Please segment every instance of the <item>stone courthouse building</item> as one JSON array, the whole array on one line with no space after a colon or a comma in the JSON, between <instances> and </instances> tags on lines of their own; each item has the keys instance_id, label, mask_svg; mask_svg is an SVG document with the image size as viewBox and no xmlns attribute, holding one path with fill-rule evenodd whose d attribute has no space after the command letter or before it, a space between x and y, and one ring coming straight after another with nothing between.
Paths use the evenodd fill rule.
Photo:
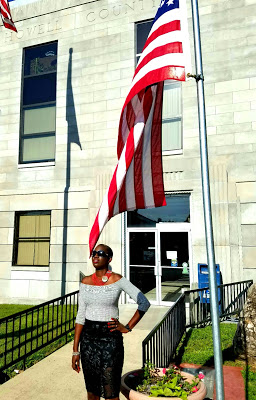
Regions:
<instances>
[{"instance_id":1,"label":"stone courthouse building","mask_svg":"<svg viewBox=\"0 0 256 400\"><path fill-rule=\"evenodd\" d=\"M116 149L120 113L134 72L135 66L159 4L159 0L39 0L20 6L17 0L10 3L18 34L0 27L0 301L35 304L77 290L81 275L93 272L88 252L89 233L117 162ZM201 33L205 82L206 108L212 206L216 260L219 265L224 283L256 278L256 35L255 30L256 0L199 0ZM113 270L125 275L145 293L152 303L170 305L184 288L198 286L198 264L207 262L202 198L196 84L193 79L187 82L166 82L164 92L162 146L164 178L167 206L158 209L138 210L117 216L106 225L99 242L108 244L114 249ZM192 65L194 61L193 38L190 1L187 0Z\"/></svg>"}]
</instances>

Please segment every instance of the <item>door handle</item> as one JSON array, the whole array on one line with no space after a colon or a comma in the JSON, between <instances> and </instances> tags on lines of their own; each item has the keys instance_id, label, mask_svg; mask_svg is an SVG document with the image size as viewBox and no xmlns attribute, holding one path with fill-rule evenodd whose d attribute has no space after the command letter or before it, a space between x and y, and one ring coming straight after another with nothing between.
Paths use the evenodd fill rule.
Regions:
<instances>
[{"instance_id":1,"label":"door handle","mask_svg":"<svg viewBox=\"0 0 256 400\"><path fill-rule=\"evenodd\" d=\"M157 276L162 276L162 269L160 265L160 261L158 261L155 266L154 269L154 274Z\"/></svg>"}]
</instances>

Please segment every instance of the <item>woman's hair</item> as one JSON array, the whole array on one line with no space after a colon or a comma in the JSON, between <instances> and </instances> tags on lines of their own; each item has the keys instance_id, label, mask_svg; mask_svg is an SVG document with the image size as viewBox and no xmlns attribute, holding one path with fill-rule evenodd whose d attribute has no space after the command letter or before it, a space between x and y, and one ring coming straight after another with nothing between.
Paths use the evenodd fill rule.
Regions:
<instances>
[{"instance_id":1,"label":"woman's hair","mask_svg":"<svg viewBox=\"0 0 256 400\"><path fill-rule=\"evenodd\" d=\"M107 245L103 244L99 244L98 246L102 246L106 247L108 256L110 257L108 258L112 258L113 256L113 250Z\"/></svg>"}]
</instances>

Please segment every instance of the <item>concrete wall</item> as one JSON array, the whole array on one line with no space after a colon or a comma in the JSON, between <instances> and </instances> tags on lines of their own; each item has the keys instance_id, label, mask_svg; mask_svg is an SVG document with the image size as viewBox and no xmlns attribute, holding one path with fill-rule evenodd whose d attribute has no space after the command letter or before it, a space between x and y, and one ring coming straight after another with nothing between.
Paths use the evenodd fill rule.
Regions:
<instances>
[{"instance_id":1,"label":"concrete wall","mask_svg":"<svg viewBox=\"0 0 256 400\"><path fill-rule=\"evenodd\" d=\"M42 0L35 3L13 9L13 18L16 23L18 35L1 27L0 68L0 301L35 302L59 296L62 276L63 211L67 172L67 137L71 140L70 165L70 185L68 194L67 267L67 281L66 288L68 292L78 289L79 272L88 273L92 270L88 255L88 239L90 228L116 165L116 142L120 113L134 70L134 22L154 17L159 0L82 1L68 0ZM211 188L216 258L220 265L225 282L256 278L255 258L256 254L256 182L255 178L256 128L256 82L255 29L256 3L248 0L200 0L200 18L204 68ZM23 48L58 39L56 150L56 162L37 165L18 165L22 56ZM165 191L191 191L191 213L194 277L198 262L206 262L206 255L202 203L196 83L192 80L182 84L183 106L183 154L163 156ZM48 210L52 211L51 228L50 268L12 267L14 217L15 211ZM114 250L113 268L118 272L122 272L122 232L121 217L117 216L108 223L99 241L110 243ZM67 90L67 79L70 48L72 51L72 81ZM193 62L193 46L190 1L187 1ZM81 148L77 144L76 132L79 137Z\"/></svg>"}]
</instances>

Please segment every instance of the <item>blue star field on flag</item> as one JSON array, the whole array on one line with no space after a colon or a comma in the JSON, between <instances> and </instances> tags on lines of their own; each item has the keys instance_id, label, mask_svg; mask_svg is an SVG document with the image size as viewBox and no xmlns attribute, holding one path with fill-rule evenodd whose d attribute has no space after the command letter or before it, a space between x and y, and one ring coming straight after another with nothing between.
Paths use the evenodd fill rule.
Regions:
<instances>
[{"instance_id":1,"label":"blue star field on flag","mask_svg":"<svg viewBox=\"0 0 256 400\"><path fill-rule=\"evenodd\" d=\"M179 8L179 0L161 0L160 3L160 5L156 14L155 18L154 22L155 21L160 17L166 12L176 8Z\"/></svg>"}]
</instances>

